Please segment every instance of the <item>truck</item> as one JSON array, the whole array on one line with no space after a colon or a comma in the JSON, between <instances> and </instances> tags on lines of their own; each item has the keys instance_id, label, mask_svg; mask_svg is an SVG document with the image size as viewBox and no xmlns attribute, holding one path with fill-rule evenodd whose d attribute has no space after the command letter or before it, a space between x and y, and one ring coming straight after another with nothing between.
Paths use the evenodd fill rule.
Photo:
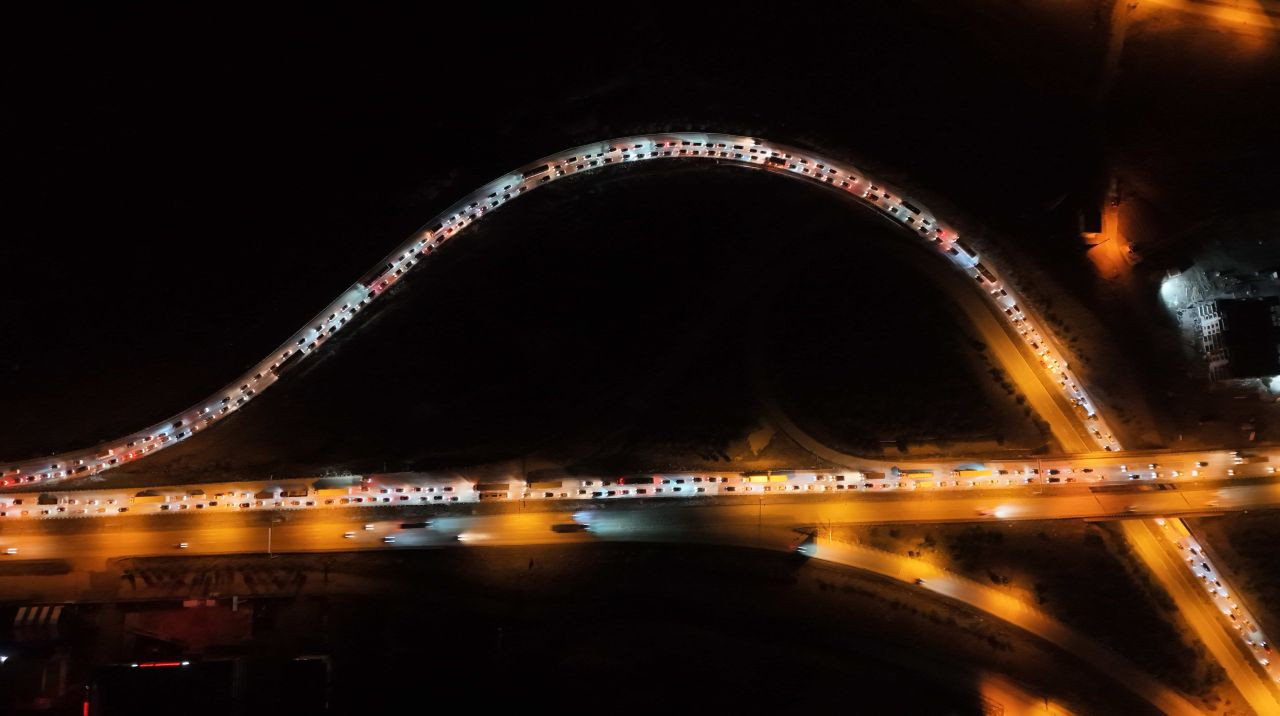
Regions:
<instances>
[{"instance_id":1,"label":"truck","mask_svg":"<svg viewBox=\"0 0 1280 716\"><path fill-rule=\"evenodd\" d=\"M308 489L304 486L290 485L292 486L285 486L281 488L280 496L291 498L306 497L308 494Z\"/></svg>"},{"instance_id":2,"label":"truck","mask_svg":"<svg viewBox=\"0 0 1280 716\"><path fill-rule=\"evenodd\" d=\"M37 505L58 505L59 499L56 495L48 493L43 493L38 496L37 501Z\"/></svg>"},{"instance_id":3,"label":"truck","mask_svg":"<svg viewBox=\"0 0 1280 716\"><path fill-rule=\"evenodd\" d=\"M1096 416L1083 401L1077 399L1073 399L1072 402L1075 412L1081 417L1087 420L1094 419Z\"/></svg>"},{"instance_id":4,"label":"truck","mask_svg":"<svg viewBox=\"0 0 1280 716\"><path fill-rule=\"evenodd\" d=\"M994 284L998 282L994 274L981 263L973 265L979 276L979 282L984 281Z\"/></svg>"},{"instance_id":5,"label":"truck","mask_svg":"<svg viewBox=\"0 0 1280 716\"><path fill-rule=\"evenodd\" d=\"M167 495L159 494L148 491L139 491L135 496L130 499L130 502L136 504L163 503L168 502L169 498Z\"/></svg>"},{"instance_id":6,"label":"truck","mask_svg":"<svg viewBox=\"0 0 1280 716\"><path fill-rule=\"evenodd\" d=\"M960 239L956 239L953 246L970 258L976 260L978 257L976 252L967 243Z\"/></svg>"},{"instance_id":7,"label":"truck","mask_svg":"<svg viewBox=\"0 0 1280 716\"><path fill-rule=\"evenodd\" d=\"M963 478L971 478L988 477L992 475L992 471L991 470L979 467L980 468L962 468L954 470L953 473L956 477Z\"/></svg>"},{"instance_id":8,"label":"truck","mask_svg":"<svg viewBox=\"0 0 1280 716\"><path fill-rule=\"evenodd\" d=\"M348 475L344 476L326 477L316 479L312 483L312 487L317 490L325 488L337 487L341 487L345 488L359 484L364 481L364 477L357 475Z\"/></svg>"},{"instance_id":9,"label":"truck","mask_svg":"<svg viewBox=\"0 0 1280 716\"><path fill-rule=\"evenodd\" d=\"M315 489L315 496L320 498L327 497L331 497L344 496L348 495L350 491L350 487L324 487Z\"/></svg>"},{"instance_id":10,"label":"truck","mask_svg":"<svg viewBox=\"0 0 1280 716\"><path fill-rule=\"evenodd\" d=\"M305 354L300 350L292 353L277 365L271 369L271 372L278 377L293 367L297 365L297 361Z\"/></svg>"},{"instance_id":11,"label":"truck","mask_svg":"<svg viewBox=\"0 0 1280 716\"><path fill-rule=\"evenodd\" d=\"M375 272L368 275L362 280L362 284L367 287L371 287L389 270L394 267L394 264L388 263Z\"/></svg>"},{"instance_id":12,"label":"truck","mask_svg":"<svg viewBox=\"0 0 1280 716\"><path fill-rule=\"evenodd\" d=\"M1233 462L1238 465L1243 464L1257 464L1269 462L1269 457L1262 455L1253 455L1237 451L1234 454Z\"/></svg>"},{"instance_id":13,"label":"truck","mask_svg":"<svg viewBox=\"0 0 1280 716\"><path fill-rule=\"evenodd\" d=\"M915 468L904 469L895 467L894 470L896 471L899 478L914 479L927 479L933 477L933 471L929 469Z\"/></svg>"}]
</instances>

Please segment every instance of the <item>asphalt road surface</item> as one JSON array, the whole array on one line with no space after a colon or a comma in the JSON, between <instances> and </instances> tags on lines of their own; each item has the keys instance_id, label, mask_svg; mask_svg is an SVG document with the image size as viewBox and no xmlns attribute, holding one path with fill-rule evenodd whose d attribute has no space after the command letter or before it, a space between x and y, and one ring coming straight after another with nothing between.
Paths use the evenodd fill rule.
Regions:
<instances>
[{"instance_id":1,"label":"asphalt road surface","mask_svg":"<svg viewBox=\"0 0 1280 716\"><path fill-rule=\"evenodd\" d=\"M820 524L829 513L810 500L807 504L617 509L570 512L513 512L485 515L450 515L433 518L426 527L402 528L402 519L370 519L351 509L296 513L286 520L266 513L194 513L173 517L114 518L72 522L30 522L23 534L11 537L22 544L22 557L39 560L66 560L78 572L104 571L108 561L121 557L440 548L468 549L489 546L560 544L591 541L697 542L801 552L807 556L879 574L971 606L1046 639L1129 688L1166 713L1196 713L1184 699L1108 649L1036 609L988 587L926 563L875 550L819 538L808 542L791 527L799 520Z\"/></svg>"}]
</instances>

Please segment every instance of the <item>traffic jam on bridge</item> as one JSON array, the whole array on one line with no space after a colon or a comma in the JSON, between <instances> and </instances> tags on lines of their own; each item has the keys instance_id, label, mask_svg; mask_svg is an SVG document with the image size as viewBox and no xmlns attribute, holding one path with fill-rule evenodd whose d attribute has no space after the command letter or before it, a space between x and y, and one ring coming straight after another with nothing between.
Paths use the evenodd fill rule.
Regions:
<instances>
[{"instance_id":1,"label":"traffic jam on bridge","mask_svg":"<svg viewBox=\"0 0 1280 716\"><path fill-rule=\"evenodd\" d=\"M989 265L982 264L976 251L926 209L865 175L861 170L812 153L750 137L716 134L672 134L625 138L571 149L538 161L484 185L440 214L406 241L272 353L215 394L167 420L101 446L0 466L0 488L91 475L140 459L186 439L244 406L318 349L357 314L394 285L425 256L493 209L552 180L614 164L666 158L700 158L752 166L826 184L866 203L936 247L983 287L983 292L1026 343L1079 415L1102 450L1111 452L1120 446L1095 411L1091 400L1046 338L1023 311L1019 299Z\"/></svg>"},{"instance_id":2,"label":"traffic jam on bridge","mask_svg":"<svg viewBox=\"0 0 1280 716\"><path fill-rule=\"evenodd\" d=\"M332 508L396 504L444 504L493 500L598 500L824 494L906 490L999 488L1017 486L1149 482L1167 486L1180 480L1252 477L1274 473L1270 454L1223 451L1142 455L1126 454L1078 380L1072 375L1055 339L1035 324L1017 294L974 249L924 207L850 166L805 151L745 136L694 133L632 137L578 147L540 160L485 185L444 211L403 243L277 349L220 391L165 421L104 445L0 466L0 518L66 518L183 511ZM982 295L1022 341L1098 451L1069 457L946 464L881 465L849 471L665 475L610 478L575 478L544 482L469 482L464 480L386 483L368 479L344 488L307 486L216 492L172 488L138 492L96 491L53 493L17 493L28 486L95 474L142 458L185 440L241 408L314 353L374 300L385 294L424 257L493 209L554 179L611 165L652 159L697 157L744 165L818 182L873 207L940 252L980 286ZM1253 651L1270 649L1260 636L1244 628L1231 607L1223 612ZM1228 592L1220 575L1204 556L1195 577L1214 575L1215 589ZM982 510L978 517L1001 517L998 509Z\"/></svg>"},{"instance_id":3,"label":"traffic jam on bridge","mask_svg":"<svg viewBox=\"0 0 1280 716\"><path fill-rule=\"evenodd\" d=\"M325 507L468 503L501 500L601 500L780 495L821 495L895 491L995 489L1032 485L1055 486L1148 483L1171 486L1181 481L1269 475L1276 471L1269 455L1222 452L1160 455L1161 462L1120 462L1121 456L1083 457L1075 461L1048 458L1034 461L1005 461L953 465L879 466L875 469L835 471L775 471L720 473L709 472L601 477L565 477L553 480L468 480L460 477L441 478L415 473L351 477L346 485L324 486L329 478L306 481L233 483L242 487L211 492L175 486L136 491L119 488L41 493L0 493L0 519L88 517L141 512L165 513L192 510L304 509Z\"/></svg>"}]
</instances>

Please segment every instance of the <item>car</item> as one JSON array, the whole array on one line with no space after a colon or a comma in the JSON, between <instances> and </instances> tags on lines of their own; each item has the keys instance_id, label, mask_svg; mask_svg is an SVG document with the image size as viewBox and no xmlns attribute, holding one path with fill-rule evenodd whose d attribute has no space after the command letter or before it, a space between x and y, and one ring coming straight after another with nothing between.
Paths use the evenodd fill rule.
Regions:
<instances>
[{"instance_id":1,"label":"car","mask_svg":"<svg viewBox=\"0 0 1280 716\"><path fill-rule=\"evenodd\" d=\"M175 546L179 549L187 549L189 545L188 544L187 542L180 542Z\"/></svg>"},{"instance_id":2,"label":"car","mask_svg":"<svg viewBox=\"0 0 1280 716\"><path fill-rule=\"evenodd\" d=\"M118 508L118 512L121 513L127 512L129 508L125 506L122 506Z\"/></svg>"},{"instance_id":3,"label":"car","mask_svg":"<svg viewBox=\"0 0 1280 716\"><path fill-rule=\"evenodd\" d=\"M1196 466L1200 468L1206 467L1208 466L1208 462L1204 461L1196 461Z\"/></svg>"},{"instance_id":4,"label":"car","mask_svg":"<svg viewBox=\"0 0 1280 716\"><path fill-rule=\"evenodd\" d=\"M925 584L925 580L922 578L916 578L913 582L917 585L921 585Z\"/></svg>"},{"instance_id":5,"label":"car","mask_svg":"<svg viewBox=\"0 0 1280 716\"><path fill-rule=\"evenodd\" d=\"M346 531L348 532L344 532L343 537L349 539L353 538L355 537L355 533L351 531Z\"/></svg>"},{"instance_id":6,"label":"car","mask_svg":"<svg viewBox=\"0 0 1280 716\"><path fill-rule=\"evenodd\" d=\"M250 508L251 504L248 502L242 502L244 503L240 503L239 507L243 509Z\"/></svg>"},{"instance_id":7,"label":"car","mask_svg":"<svg viewBox=\"0 0 1280 716\"><path fill-rule=\"evenodd\" d=\"M372 524L365 524L362 528L366 531L370 531L374 529L376 527Z\"/></svg>"},{"instance_id":8,"label":"car","mask_svg":"<svg viewBox=\"0 0 1280 716\"><path fill-rule=\"evenodd\" d=\"M387 535L382 538L383 543L394 543L397 539L392 535Z\"/></svg>"},{"instance_id":9,"label":"car","mask_svg":"<svg viewBox=\"0 0 1280 716\"><path fill-rule=\"evenodd\" d=\"M9 547L4 549L4 554L9 555L16 555L18 551L16 547Z\"/></svg>"},{"instance_id":10,"label":"car","mask_svg":"<svg viewBox=\"0 0 1280 716\"><path fill-rule=\"evenodd\" d=\"M551 531L559 533L568 533L584 531L588 530L588 525L581 523L574 522L572 523L565 523L553 524L551 527Z\"/></svg>"},{"instance_id":11,"label":"car","mask_svg":"<svg viewBox=\"0 0 1280 716\"><path fill-rule=\"evenodd\" d=\"M1060 474L1061 471L1058 469L1050 469L1046 472L1050 475L1056 475Z\"/></svg>"}]
</instances>

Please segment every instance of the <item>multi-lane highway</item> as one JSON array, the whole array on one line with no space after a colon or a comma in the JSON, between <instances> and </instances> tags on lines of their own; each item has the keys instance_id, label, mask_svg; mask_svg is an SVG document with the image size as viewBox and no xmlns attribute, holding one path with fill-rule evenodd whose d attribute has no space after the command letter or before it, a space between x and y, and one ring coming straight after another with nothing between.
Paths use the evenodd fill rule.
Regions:
<instances>
[{"instance_id":1,"label":"multi-lane highway","mask_svg":"<svg viewBox=\"0 0 1280 716\"><path fill-rule=\"evenodd\" d=\"M993 491L1025 487L1051 493L1072 494L1082 488L1139 488L1167 496L1166 506L1171 514L1208 509L1240 509L1271 504L1269 484L1215 489L1212 493L1187 489L1207 481L1270 481L1280 460L1280 449L1262 448L1248 454L1226 451L1103 453L982 462L962 458L893 462L837 454L836 458L858 466L850 469L683 473L599 476L564 476L527 482L516 474L472 478L465 474L402 473L349 478L356 486L316 490L317 478L180 485L147 489L112 487L52 492L11 491L0 494L0 520L99 516L108 514L178 511L189 509L304 509L310 507L379 504L441 504L523 500L637 500L870 493ZM1191 494L1214 495L1193 506L1177 501ZM1250 502L1232 496L1251 494Z\"/></svg>"},{"instance_id":2,"label":"multi-lane highway","mask_svg":"<svg viewBox=\"0 0 1280 716\"><path fill-rule=\"evenodd\" d=\"M1066 449L1084 454L1028 461L929 461L893 464L857 459L836 462L854 467L848 474L674 475L562 480L541 486L509 480L504 483L412 486L378 497L378 502L441 504L470 500L599 500L684 497L723 498L759 497L758 514L763 514L765 496L909 490L957 490L1037 485L1064 490L1105 483L1172 485L1185 480L1265 476L1273 473L1271 450L1251 456L1227 452L1126 454L1071 371L1053 336L1029 316L1014 288L1001 280L995 268L929 210L850 165L792 147L736 135L681 133L623 138L574 148L539 160L488 183L451 206L410 237L283 344L221 390L168 419L102 445L0 466L0 488L25 488L93 474L145 457L189 438L236 411L316 351L359 312L387 291L424 257L506 202L554 180L608 166L667 158L701 158L760 169L819 183L870 206L975 281L980 290L960 305L989 338L999 332L1022 343L996 341L997 356ZM186 494L75 496L6 495L0 502L0 515L7 519L89 517L144 511L306 509L369 503L361 494L322 497L304 489L295 496L268 494L196 494L186 487ZM978 508L979 517L1000 517L1002 507ZM1176 497L1167 498L1175 503L1160 512L1180 513ZM1204 507L1219 508L1221 497L1205 502ZM1128 503L1123 511L1133 514L1140 506ZM1085 453L1091 443L1102 451ZM1187 491L1175 493L1185 501Z\"/></svg>"},{"instance_id":3,"label":"multi-lane highway","mask_svg":"<svg viewBox=\"0 0 1280 716\"><path fill-rule=\"evenodd\" d=\"M1230 591L1181 521L1175 520L1125 521L1123 525L1127 539L1175 601L1179 611L1192 627L1251 707L1257 714L1272 714L1279 709L1274 681L1280 680L1280 670L1270 663L1270 647L1252 615L1238 603L1239 597ZM1249 652L1239 649L1230 636L1231 631L1222 629L1224 619L1229 619L1239 639L1248 644ZM1260 666L1267 678L1260 678L1256 670Z\"/></svg>"},{"instance_id":4,"label":"multi-lane highway","mask_svg":"<svg viewBox=\"0 0 1280 716\"><path fill-rule=\"evenodd\" d=\"M14 541L23 524L184 514L217 515L266 512L275 514L312 513L394 507L447 515L458 509L552 511L651 505L677 506L691 511L710 510L717 520L727 519L740 509L754 521L773 515L781 526L868 522L1093 518L1214 513L1280 506L1280 480L1265 478L1246 482L1197 479L1136 484L1129 481L1108 485L1071 484L995 485L986 483L969 487L880 489L854 474L800 472L788 474L711 473L594 478L570 477L528 483L513 479L475 482L459 476L401 473L348 478L335 486L333 479L191 484L142 490L115 487L46 493L11 493L0 496L1 547L22 547Z\"/></svg>"},{"instance_id":5,"label":"multi-lane highway","mask_svg":"<svg viewBox=\"0 0 1280 716\"><path fill-rule=\"evenodd\" d=\"M521 510L470 515L456 510L424 519L405 508L389 520L387 512L336 509L290 514L289 519L272 521L269 515L249 512L189 512L167 520L118 518L79 523L29 522L8 538L20 541L23 555L38 560L63 559L81 573L102 572L111 559L152 555L202 555L283 552L393 550L447 546L461 547L571 544L595 541L694 542L789 551L797 549L811 557L873 573L979 609L1055 644L1143 697L1166 713L1196 713L1183 698L1111 651L1038 610L992 588L922 561L820 537L807 542L792 529L796 523L817 525L826 521L880 521L884 514L864 501L830 498L788 502L679 505L642 509ZM916 500L896 500L886 511L906 518ZM26 587L21 584L0 584L0 599ZM972 518L973 505L960 508L964 519ZM77 579L75 588L87 588L88 581Z\"/></svg>"},{"instance_id":6,"label":"multi-lane highway","mask_svg":"<svg viewBox=\"0 0 1280 716\"><path fill-rule=\"evenodd\" d=\"M1057 417L1061 404L1073 405L1094 441L1106 451L1120 447L1088 395L1068 369L1063 353L1050 334L1024 313L1024 304L1013 287L1003 281L990 261L983 262L977 251L918 201L913 201L854 166L807 151L747 136L707 133L675 133L621 138L573 148L530 163L476 189L428 222L276 349L217 392L165 420L97 446L0 465L0 487L52 481L93 474L143 458L189 438L231 414L275 383L280 377L319 350L356 315L384 294L421 260L489 212L528 192L558 179L610 166L662 159L697 158L759 169L819 183L876 209L883 216L903 228L923 246L940 253L957 269L975 280L994 315L1002 316L1056 387L1055 409L1041 405L1061 440L1070 434ZM1013 368L1011 373L1022 382L1022 371ZM1039 391L1030 391L1033 398L1043 402Z\"/></svg>"}]
</instances>

